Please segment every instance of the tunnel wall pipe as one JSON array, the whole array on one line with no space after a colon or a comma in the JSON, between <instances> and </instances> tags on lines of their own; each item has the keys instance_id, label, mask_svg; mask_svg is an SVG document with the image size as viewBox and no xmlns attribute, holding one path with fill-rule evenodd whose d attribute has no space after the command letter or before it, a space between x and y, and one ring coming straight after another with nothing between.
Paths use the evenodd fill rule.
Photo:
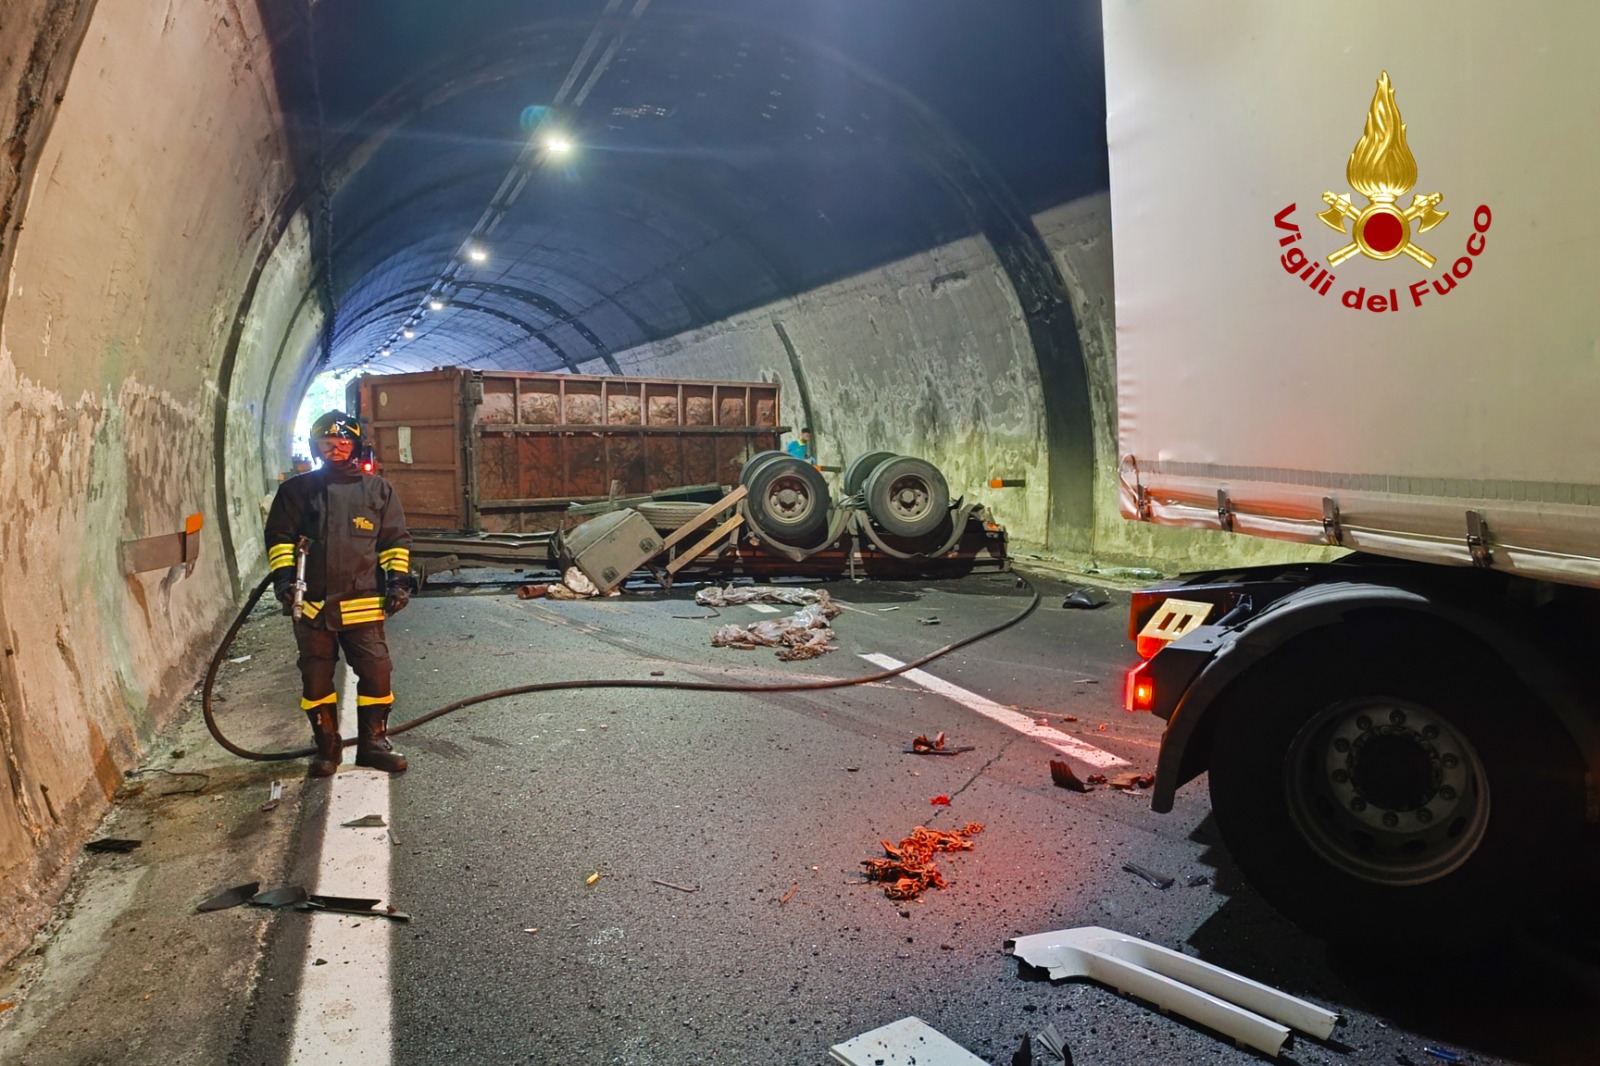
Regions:
<instances>
[{"instance_id":1,"label":"tunnel wall pipe","mask_svg":"<svg viewBox=\"0 0 1600 1066\"><path fill-rule=\"evenodd\" d=\"M33 176L16 203L0 328L0 641L0 915L0 960L23 947L65 885L71 861L150 738L169 719L198 673L217 627L235 608L216 521L213 434L218 364L276 204L284 202L289 177L267 47L249 4L174 0L166 4L104 3L95 6L68 72L52 70L62 96L47 138L23 138L20 173ZM123 541L177 531L193 511L207 515L197 568L126 575L119 555ZM31 18L36 41L73 52L50 19L70 4L7 0L6 33ZM229 461L259 496L263 460L253 447ZM264 397L235 393L241 422L262 418ZM10 68L0 75L0 94L19 86Z\"/></svg>"},{"instance_id":2,"label":"tunnel wall pipe","mask_svg":"<svg viewBox=\"0 0 1600 1066\"><path fill-rule=\"evenodd\" d=\"M1086 567L1128 565L1172 571L1326 557L1328 553L1228 534L1160 528L1128 522L1118 513L1116 489L1116 371L1109 200L1103 192L1043 211L1032 218L1065 284L1087 373L1088 394L1068 406L1088 412L1093 420L1093 549L1077 550L1052 534L1051 463L1087 461L1079 446L1063 449L1050 439L1035 339L1008 277L987 239L965 238L709 326L628 350L617 357L628 374L780 381L785 423L800 426L799 390L774 322L782 324L804 369L816 413L812 425L819 462L836 467L869 450L884 449L929 459L946 474L952 494L987 502L1019 551ZM1025 488L989 489L990 477L1026 480ZM1084 478L1076 468L1067 480Z\"/></svg>"}]
</instances>

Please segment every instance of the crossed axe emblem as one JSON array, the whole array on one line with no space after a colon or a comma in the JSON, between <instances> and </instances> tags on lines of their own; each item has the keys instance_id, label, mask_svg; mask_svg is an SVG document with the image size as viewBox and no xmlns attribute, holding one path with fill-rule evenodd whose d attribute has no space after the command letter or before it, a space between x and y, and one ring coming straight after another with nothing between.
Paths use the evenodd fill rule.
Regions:
<instances>
[{"instance_id":1,"label":"crossed axe emblem","mask_svg":"<svg viewBox=\"0 0 1600 1066\"><path fill-rule=\"evenodd\" d=\"M1411 222L1417 222L1417 233L1427 232L1445 219L1450 212L1436 210L1443 197L1442 193L1416 194L1408 208L1400 209L1392 197L1377 197L1364 209L1357 210L1349 195L1324 191L1322 198L1330 207L1316 216L1329 227L1346 234L1345 219L1355 223L1349 233L1355 239L1326 256L1329 267L1335 267L1359 252L1373 259L1386 260L1404 253L1431 270L1437 259L1411 241Z\"/></svg>"}]
</instances>

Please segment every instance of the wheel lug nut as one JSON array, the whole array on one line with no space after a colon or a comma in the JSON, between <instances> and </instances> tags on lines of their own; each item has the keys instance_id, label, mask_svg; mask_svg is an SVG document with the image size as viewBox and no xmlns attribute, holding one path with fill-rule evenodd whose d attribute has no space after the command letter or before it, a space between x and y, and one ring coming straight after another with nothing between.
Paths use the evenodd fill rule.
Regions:
<instances>
[{"instance_id":1,"label":"wheel lug nut","mask_svg":"<svg viewBox=\"0 0 1600 1066\"><path fill-rule=\"evenodd\" d=\"M1443 786L1438 791L1439 796L1445 800L1454 800L1457 796L1456 790L1450 786Z\"/></svg>"},{"instance_id":2,"label":"wheel lug nut","mask_svg":"<svg viewBox=\"0 0 1600 1066\"><path fill-rule=\"evenodd\" d=\"M1454 754L1447 753L1442 757L1441 762L1444 767L1453 769L1459 765L1459 758Z\"/></svg>"},{"instance_id":3,"label":"wheel lug nut","mask_svg":"<svg viewBox=\"0 0 1600 1066\"><path fill-rule=\"evenodd\" d=\"M1395 709L1390 712L1389 719L1392 724L1401 725L1406 721L1406 714L1401 710Z\"/></svg>"},{"instance_id":4,"label":"wheel lug nut","mask_svg":"<svg viewBox=\"0 0 1600 1066\"><path fill-rule=\"evenodd\" d=\"M1414 813L1419 822L1428 823L1433 819L1433 815L1430 809L1424 807L1419 809Z\"/></svg>"},{"instance_id":5,"label":"wheel lug nut","mask_svg":"<svg viewBox=\"0 0 1600 1066\"><path fill-rule=\"evenodd\" d=\"M1382 820L1385 827L1390 828L1394 828L1398 826L1399 822L1399 816L1392 812L1388 812L1383 815Z\"/></svg>"},{"instance_id":6,"label":"wheel lug nut","mask_svg":"<svg viewBox=\"0 0 1600 1066\"><path fill-rule=\"evenodd\" d=\"M1336 769L1330 774L1333 781L1340 784L1344 784L1349 780L1349 776L1348 772L1342 769Z\"/></svg>"},{"instance_id":7,"label":"wheel lug nut","mask_svg":"<svg viewBox=\"0 0 1600 1066\"><path fill-rule=\"evenodd\" d=\"M1438 738L1440 732L1437 726L1429 725L1422 728L1422 734L1424 738L1431 740Z\"/></svg>"},{"instance_id":8,"label":"wheel lug nut","mask_svg":"<svg viewBox=\"0 0 1600 1066\"><path fill-rule=\"evenodd\" d=\"M1360 812L1364 811L1367 807L1367 801L1358 797L1351 800L1350 806L1353 811Z\"/></svg>"},{"instance_id":9,"label":"wheel lug nut","mask_svg":"<svg viewBox=\"0 0 1600 1066\"><path fill-rule=\"evenodd\" d=\"M1340 753L1346 753L1350 750L1351 746L1350 742L1343 738L1338 738L1333 741L1333 748Z\"/></svg>"},{"instance_id":10,"label":"wheel lug nut","mask_svg":"<svg viewBox=\"0 0 1600 1066\"><path fill-rule=\"evenodd\" d=\"M1356 718L1356 724L1359 729L1363 731L1369 731L1373 724L1371 719L1364 715Z\"/></svg>"}]
</instances>

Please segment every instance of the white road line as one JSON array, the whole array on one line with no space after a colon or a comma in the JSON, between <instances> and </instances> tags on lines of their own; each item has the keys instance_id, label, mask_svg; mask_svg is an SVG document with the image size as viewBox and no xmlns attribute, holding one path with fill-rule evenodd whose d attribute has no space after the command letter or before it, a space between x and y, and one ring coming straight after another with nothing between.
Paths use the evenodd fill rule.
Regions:
<instances>
[{"instance_id":1,"label":"white road line","mask_svg":"<svg viewBox=\"0 0 1600 1066\"><path fill-rule=\"evenodd\" d=\"M354 1064L386 1066L391 1062L392 1037L389 921L348 915L313 913L302 975L289 1064ZM391 846L386 828L345 828L341 824L375 813L390 822L389 774L351 767L347 761L328 783L331 789L316 893L389 901ZM353 735L357 725L354 671L345 670L341 702L342 733ZM347 747L345 760L354 757Z\"/></svg>"},{"instance_id":2,"label":"white road line","mask_svg":"<svg viewBox=\"0 0 1600 1066\"><path fill-rule=\"evenodd\" d=\"M1040 725L1032 718L918 669L907 671L899 676L965 706L978 713L1085 763L1103 769L1131 765L1127 761L1047 725ZM862 658L885 669L897 668L905 664L888 656L879 654L862 654Z\"/></svg>"}]
</instances>

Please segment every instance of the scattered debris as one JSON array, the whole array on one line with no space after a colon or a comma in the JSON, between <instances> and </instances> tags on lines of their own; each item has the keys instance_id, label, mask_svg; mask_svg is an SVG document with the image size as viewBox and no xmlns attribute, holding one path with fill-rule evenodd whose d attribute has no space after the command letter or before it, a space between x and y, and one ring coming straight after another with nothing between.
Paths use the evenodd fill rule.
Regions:
<instances>
[{"instance_id":1,"label":"scattered debris","mask_svg":"<svg viewBox=\"0 0 1600 1066\"><path fill-rule=\"evenodd\" d=\"M714 631L711 640L713 647L730 647L747 650L759 647L775 647L779 658L785 661L813 658L834 649L830 643L835 635L828 621L842 611L828 596L825 590L776 590L783 592L809 592L817 600L784 619L769 619L743 626L732 624L721 626ZM701 590L700 595L712 590Z\"/></svg>"},{"instance_id":2,"label":"scattered debris","mask_svg":"<svg viewBox=\"0 0 1600 1066\"><path fill-rule=\"evenodd\" d=\"M174 771L156 767L136 768L128 772L129 777L141 776L147 774L161 774L174 777L196 777L200 779L200 783L192 788L178 789L155 794L162 797L167 796L187 794L198 794L203 791L209 781L209 775L198 772ZM184 753L181 749L172 753L171 758L176 759L181 758Z\"/></svg>"},{"instance_id":3,"label":"scattered debris","mask_svg":"<svg viewBox=\"0 0 1600 1066\"><path fill-rule=\"evenodd\" d=\"M559 600L574 600L592 598L600 595L599 589L575 566L567 568L561 582L546 586L544 595L548 598Z\"/></svg>"},{"instance_id":4,"label":"scattered debris","mask_svg":"<svg viewBox=\"0 0 1600 1066\"><path fill-rule=\"evenodd\" d=\"M943 1034L929 1026L919 1018L912 1016L882 1026L828 1049L830 1060L840 1066L912 1066L917 1063L932 1066L987 1066L984 1062Z\"/></svg>"},{"instance_id":5,"label":"scattered debris","mask_svg":"<svg viewBox=\"0 0 1600 1066\"><path fill-rule=\"evenodd\" d=\"M692 893L697 891L697 887L690 887L677 884L659 879L653 879L653 883L659 885L687 893Z\"/></svg>"},{"instance_id":6,"label":"scattered debris","mask_svg":"<svg viewBox=\"0 0 1600 1066\"><path fill-rule=\"evenodd\" d=\"M828 592L822 589L794 588L771 586L755 586L737 587L731 585L721 588L714 587L701 589L696 593L695 602L701 606L721 607L752 603L779 603L797 606L817 604L832 606ZM830 617L838 611L829 611Z\"/></svg>"},{"instance_id":7,"label":"scattered debris","mask_svg":"<svg viewBox=\"0 0 1600 1066\"><path fill-rule=\"evenodd\" d=\"M227 909L238 906L248 901L258 893L260 882L252 882L231 887L216 894L198 905L197 912L203 913Z\"/></svg>"},{"instance_id":8,"label":"scattered debris","mask_svg":"<svg viewBox=\"0 0 1600 1066\"><path fill-rule=\"evenodd\" d=\"M887 858L862 860L867 880L887 882L884 893L891 899L904 900L914 899L930 887L943 889L947 884L932 861L935 853L969 850L973 848L970 838L984 831L982 824L973 822L954 832L941 831L919 826L897 845L881 840Z\"/></svg>"},{"instance_id":9,"label":"scattered debris","mask_svg":"<svg viewBox=\"0 0 1600 1066\"><path fill-rule=\"evenodd\" d=\"M1086 586L1077 588L1067 594L1061 606L1065 609L1096 609L1107 605L1110 601L1109 595L1102 589Z\"/></svg>"},{"instance_id":10,"label":"scattered debris","mask_svg":"<svg viewBox=\"0 0 1600 1066\"><path fill-rule=\"evenodd\" d=\"M270 783L269 792L269 799L259 809L263 811L270 811L276 808L280 803L283 793L283 785L281 780L274 780Z\"/></svg>"},{"instance_id":11,"label":"scattered debris","mask_svg":"<svg viewBox=\"0 0 1600 1066\"><path fill-rule=\"evenodd\" d=\"M539 929L536 927L530 927L523 930L525 934L533 935L538 933Z\"/></svg>"},{"instance_id":12,"label":"scattered debris","mask_svg":"<svg viewBox=\"0 0 1600 1066\"><path fill-rule=\"evenodd\" d=\"M1035 1036L1055 1060L1059 1060L1061 1066L1074 1066L1071 1051L1065 1038L1052 1022L1047 1025Z\"/></svg>"},{"instance_id":13,"label":"scattered debris","mask_svg":"<svg viewBox=\"0 0 1600 1066\"><path fill-rule=\"evenodd\" d=\"M584 883L588 886L592 886L600 880L601 876L600 872L596 871L587 876Z\"/></svg>"},{"instance_id":14,"label":"scattered debris","mask_svg":"<svg viewBox=\"0 0 1600 1066\"><path fill-rule=\"evenodd\" d=\"M1269 1056L1279 1055L1294 1028L1322 1041L1329 1039L1340 1016L1316 1005L1176 951L1100 927L1082 927L1019 937L1006 941L1005 949L1029 965L1046 969L1051 979L1090 978L1218 1031Z\"/></svg>"},{"instance_id":15,"label":"scattered debris","mask_svg":"<svg viewBox=\"0 0 1600 1066\"><path fill-rule=\"evenodd\" d=\"M388 824L381 815L373 814L342 823L340 827L366 828L371 827L384 827Z\"/></svg>"},{"instance_id":16,"label":"scattered debris","mask_svg":"<svg viewBox=\"0 0 1600 1066\"><path fill-rule=\"evenodd\" d=\"M540 584L528 584L517 587L517 595L519 599L528 599L543 598L548 596L551 585L542 583Z\"/></svg>"},{"instance_id":17,"label":"scattered debris","mask_svg":"<svg viewBox=\"0 0 1600 1066\"><path fill-rule=\"evenodd\" d=\"M778 901L779 906L786 905L794 896L797 892L798 888L798 882L794 882L791 887Z\"/></svg>"},{"instance_id":18,"label":"scattered debris","mask_svg":"<svg viewBox=\"0 0 1600 1066\"><path fill-rule=\"evenodd\" d=\"M84 847L86 851L98 853L129 853L142 845L142 840L119 838L101 838L87 842Z\"/></svg>"},{"instance_id":19,"label":"scattered debris","mask_svg":"<svg viewBox=\"0 0 1600 1066\"><path fill-rule=\"evenodd\" d=\"M253 906L275 908L291 905L296 905L307 901L310 897L306 890L299 886L291 886L256 894L246 902Z\"/></svg>"},{"instance_id":20,"label":"scattered debris","mask_svg":"<svg viewBox=\"0 0 1600 1066\"><path fill-rule=\"evenodd\" d=\"M251 660L251 655L248 654L227 660L230 664L239 664Z\"/></svg>"},{"instance_id":21,"label":"scattered debris","mask_svg":"<svg viewBox=\"0 0 1600 1066\"><path fill-rule=\"evenodd\" d=\"M917 618L919 624L927 626L934 626L942 624L940 618L936 616Z\"/></svg>"},{"instance_id":22,"label":"scattered debris","mask_svg":"<svg viewBox=\"0 0 1600 1066\"><path fill-rule=\"evenodd\" d=\"M1011 1066L1034 1066L1031 1037L1025 1033L1021 1036L1019 1048L1011 1056Z\"/></svg>"},{"instance_id":23,"label":"scattered debris","mask_svg":"<svg viewBox=\"0 0 1600 1066\"><path fill-rule=\"evenodd\" d=\"M951 801L947 794L941 794L934 797L930 800L930 805L941 806L949 806Z\"/></svg>"},{"instance_id":24,"label":"scattered debris","mask_svg":"<svg viewBox=\"0 0 1600 1066\"><path fill-rule=\"evenodd\" d=\"M1187 887L1199 887L1211 884L1211 880L1210 876L1197 874L1198 875L1191 875L1185 882Z\"/></svg>"},{"instance_id":25,"label":"scattered debris","mask_svg":"<svg viewBox=\"0 0 1600 1066\"><path fill-rule=\"evenodd\" d=\"M1091 785L1103 785L1107 783L1107 779L1106 775L1099 773L1094 773L1087 776L1086 781Z\"/></svg>"},{"instance_id":26,"label":"scattered debris","mask_svg":"<svg viewBox=\"0 0 1600 1066\"><path fill-rule=\"evenodd\" d=\"M1086 793L1093 790L1091 785L1078 777L1070 764L1063 760L1051 759L1049 765L1052 781L1056 786L1082 793Z\"/></svg>"},{"instance_id":27,"label":"scattered debris","mask_svg":"<svg viewBox=\"0 0 1600 1066\"><path fill-rule=\"evenodd\" d=\"M973 745L947 746L945 733L941 731L932 739L919 734L908 747L902 749L904 753L942 755L953 755L975 750Z\"/></svg>"},{"instance_id":28,"label":"scattered debris","mask_svg":"<svg viewBox=\"0 0 1600 1066\"><path fill-rule=\"evenodd\" d=\"M380 900L315 894L311 894L295 908L302 911L328 911L367 917L383 918L401 922L409 922L412 918L408 913L402 912L390 905L380 910L376 908Z\"/></svg>"},{"instance_id":29,"label":"scattered debris","mask_svg":"<svg viewBox=\"0 0 1600 1066\"><path fill-rule=\"evenodd\" d=\"M1131 771L1125 771L1113 775L1108 782L1110 787L1131 791L1151 788L1154 778L1153 774Z\"/></svg>"},{"instance_id":30,"label":"scattered debris","mask_svg":"<svg viewBox=\"0 0 1600 1066\"><path fill-rule=\"evenodd\" d=\"M0 1001L0 1013L12 1009L16 1006L16 1003L11 1001Z\"/></svg>"},{"instance_id":31,"label":"scattered debris","mask_svg":"<svg viewBox=\"0 0 1600 1066\"><path fill-rule=\"evenodd\" d=\"M1453 1063L1458 1063L1462 1061L1462 1055L1458 1052L1440 1046L1430 1045L1425 1045L1423 1051L1427 1054L1443 1061Z\"/></svg>"},{"instance_id":32,"label":"scattered debris","mask_svg":"<svg viewBox=\"0 0 1600 1066\"><path fill-rule=\"evenodd\" d=\"M655 677L659 677L664 676L665 671L661 670L650 670L650 676Z\"/></svg>"},{"instance_id":33,"label":"scattered debris","mask_svg":"<svg viewBox=\"0 0 1600 1066\"><path fill-rule=\"evenodd\" d=\"M1175 878L1145 868L1131 862L1123 863L1122 869L1139 877L1155 888L1163 890L1171 887L1175 882Z\"/></svg>"},{"instance_id":34,"label":"scattered debris","mask_svg":"<svg viewBox=\"0 0 1600 1066\"><path fill-rule=\"evenodd\" d=\"M892 605L877 609L881 612L886 612L897 611L901 609L901 605Z\"/></svg>"}]
</instances>

